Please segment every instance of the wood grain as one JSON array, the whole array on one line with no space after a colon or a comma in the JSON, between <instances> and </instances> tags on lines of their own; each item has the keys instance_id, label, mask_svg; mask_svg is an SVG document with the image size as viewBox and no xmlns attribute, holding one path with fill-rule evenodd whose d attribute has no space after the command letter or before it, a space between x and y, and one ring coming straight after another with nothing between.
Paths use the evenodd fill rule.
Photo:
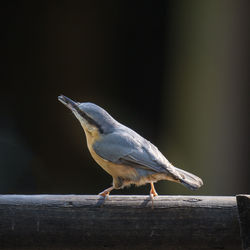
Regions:
<instances>
[{"instance_id":1,"label":"wood grain","mask_svg":"<svg viewBox=\"0 0 250 250\"><path fill-rule=\"evenodd\" d=\"M158 196L154 202L154 210L148 196L110 196L108 200L92 195L0 195L0 249L71 249L75 250L82 249L196 249L241 249L241 244L236 201L235 197L183 196Z\"/></svg>"}]
</instances>

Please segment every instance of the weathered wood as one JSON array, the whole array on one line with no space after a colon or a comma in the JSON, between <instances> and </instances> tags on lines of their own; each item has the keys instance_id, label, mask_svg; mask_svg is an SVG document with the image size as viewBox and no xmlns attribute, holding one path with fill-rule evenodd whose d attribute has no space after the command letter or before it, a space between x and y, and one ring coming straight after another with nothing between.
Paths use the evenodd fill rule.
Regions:
<instances>
[{"instance_id":1,"label":"weathered wood","mask_svg":"<svg viewBox=\"0 0 250 250\"><path fill-rule=\"evenodd\" d=\"M240 224L240 230L242 242L243 249L250 249L250 195L245 195L241 194L243 195L237 195L237 202L239 214Z\"/></svg>"},{"instance_id":2,"label":"weathered wood","mask_svg":"<svg viewBox=\"0 0 250 250\"><path fill-rule=\"evenodd\" d=\"M241 245L236 201L235 197L179 196L158 196L154 202L154 209L152 209L150 200L148 196L112 196L104 202L103 198L91 195L0 195L0 249L46 249L69 249L73 250L84 249L198 249L240 249Z\"/></svg>"}]
</instances>

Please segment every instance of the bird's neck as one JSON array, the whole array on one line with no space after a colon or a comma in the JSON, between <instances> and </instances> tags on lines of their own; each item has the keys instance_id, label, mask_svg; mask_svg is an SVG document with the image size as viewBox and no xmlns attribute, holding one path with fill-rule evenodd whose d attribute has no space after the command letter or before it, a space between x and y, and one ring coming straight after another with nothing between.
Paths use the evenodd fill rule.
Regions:
<instances>
[{"instance_id":1,"label":"bird's neck","mask_svg":"<svg viewBox=\"0 0 250 250\"><path fill-rule=\"evenodd\" d=\"M95 142L101 138L101 136L98 129L96 128L92 128L94 129L89 130L86 126L82 125L84 131L86 136L87 144L88 147L91 152L92 148L92 147Z\"/></svg>"}]
</instances>

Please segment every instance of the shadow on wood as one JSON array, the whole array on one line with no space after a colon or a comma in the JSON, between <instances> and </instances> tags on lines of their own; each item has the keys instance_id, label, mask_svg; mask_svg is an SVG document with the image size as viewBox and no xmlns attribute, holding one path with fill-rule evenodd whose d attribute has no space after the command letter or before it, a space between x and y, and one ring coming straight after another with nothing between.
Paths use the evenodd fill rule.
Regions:
<instances>
[{"instance_id":1,"label":"shadow on wood","mask_svg":"<svg viewBox=\"0 0 250 250\"><path fill-rule=\"evenodd\" d=\"M153 210L149 196L110 196L108 200L92 195L0 195L0 249L52 249L69 249L73 250L84 249L202 249L240 249L241 245L236 201L235 197L179 196L160 196L155 199Z\"/></svg>"}]
</instances>

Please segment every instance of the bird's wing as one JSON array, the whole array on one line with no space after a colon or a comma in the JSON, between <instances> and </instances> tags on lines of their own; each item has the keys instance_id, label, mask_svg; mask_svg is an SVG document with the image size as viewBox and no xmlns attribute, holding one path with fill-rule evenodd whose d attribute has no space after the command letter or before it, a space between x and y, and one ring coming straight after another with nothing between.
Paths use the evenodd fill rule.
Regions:
<instances>
[{"instance_id":1,"label":"bird's wing","mask_svg":"<svg viewBox=\"0 0 250 250\"><path fill-rule=\"evenodd\" d=\"M94 143L93 148L98 155L107 160L119 164L124 164L140 168L148 169L157 172L163 173L170 174L176 179L180 178L178 173L175 169L160 152L155 146L148 141L136 134L131 135L127 133L119 132L121 133L114 133L107 135L102 139Z\"/></svg>"}]
</instances>

